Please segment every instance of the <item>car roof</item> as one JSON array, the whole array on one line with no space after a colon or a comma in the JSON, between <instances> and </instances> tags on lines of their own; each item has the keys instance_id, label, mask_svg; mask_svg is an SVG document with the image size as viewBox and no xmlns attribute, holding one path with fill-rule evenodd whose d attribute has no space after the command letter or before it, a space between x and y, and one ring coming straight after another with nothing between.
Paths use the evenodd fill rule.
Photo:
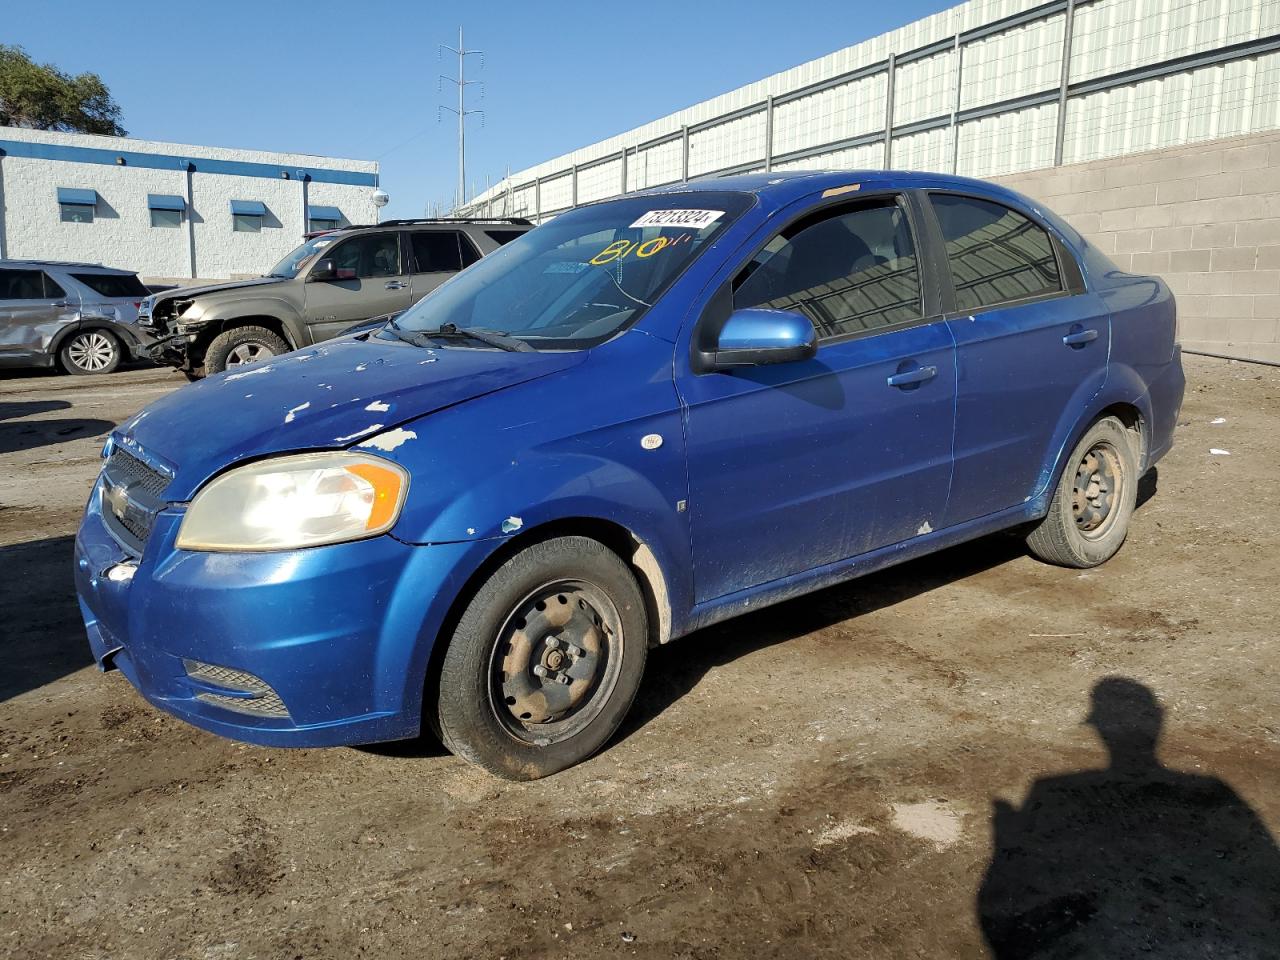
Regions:
<instances>
[{"instance_id":1,"label":"car roof","mask_svg":"<svg viewBox=\"0 0 1280 960\"><path fill-rule=\"evenodd\" d=\"M393 219L374 224L351 224L325 231L317 231L307 236L312 237L341 234L353 231L364 231L384 229L402 229L406 228L421 229L437 228L442 229L458 229L470 226L482 229L512 229L526 231L533 228L534 224L529 220L522 218L423 218L419 219Z\"/></svg>"},{"instance_id":2,"label":"car roof","mask_svg":"<svg viewBox=\"0 0 1280 960\"><path fill-rule=\"evenodd\" d=\"M0 268L38 268L42 269L57 268L69 268L84 272L91 272L109 274L135 275L136 271L110 267L97 263L34 259L30 260L10 259L0 259Z\"/></svg>"},{"instance_id":3,"label":"car roof","mask_svg":"<svg viewBox=\"0 0 1280 960\"><path fill-rule=\"evenodd\" d=\"M1013 199L1023 199L1013 192L990 182L956 175L929 172L871 169L829 169L817 170L774 171L701 178L640 191L631 196L664 195L684 192L725 191L751 193L781 204L812 195L816 191L856 186L860 189L902 189L941 188L975 192L990 196L1003 196Z\"/></svg>"}]
</instances>

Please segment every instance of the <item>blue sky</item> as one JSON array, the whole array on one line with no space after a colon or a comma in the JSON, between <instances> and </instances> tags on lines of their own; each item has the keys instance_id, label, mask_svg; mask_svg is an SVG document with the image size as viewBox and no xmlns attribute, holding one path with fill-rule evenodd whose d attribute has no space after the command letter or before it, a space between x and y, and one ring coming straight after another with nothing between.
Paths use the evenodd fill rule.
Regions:
<instances>
[{"instance_id":1,"label":"blue sky","mask_svg":"<svg viewBox=\"0 0 1280 960\"><path fill-rule=\"evenodd\" d=\"M894 4L820 0L760 3L753 0L627 0L611 4L542 2L330 2L284 3L225 0L203 4L141 0L7 0L1 42L23 45L34 58L72 72L88 70L101 74L124 111L123 123L132 137L374 159L382 164L382 185L392 197L387 216L421 216L428 202L451 202L456 186L456 122L449 112L437 121L438 105L457 103L453 84L438 85L437 75L454 71L456 60L438 58L439 43L456 44L458 26L465 28L468 47L483 49L486 56L469 58L468 77L485 81L473 104L486 112L468 121L468 181L482 190L486 181L633 127L691 104L946 8L947 0L900 0Z\"/></svg>"}]
</instances>

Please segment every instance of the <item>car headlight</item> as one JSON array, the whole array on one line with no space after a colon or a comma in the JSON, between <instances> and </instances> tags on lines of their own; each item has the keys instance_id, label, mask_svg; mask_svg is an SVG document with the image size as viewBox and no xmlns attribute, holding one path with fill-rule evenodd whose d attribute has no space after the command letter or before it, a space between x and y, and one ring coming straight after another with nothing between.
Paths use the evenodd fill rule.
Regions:
<instances>
[{"instance_id":1,"label":"car headlight","mask_svg":"<svg viewBox=\"0 0 1280 960\"><path fill-rule=\"evenodd\" d=\"M400 466L378 457L346 452L328 452L287 456L266 460L231 470L212 481L194 497L181 524L176 545L181 549L204 551L271 551L330 544L375 536L389 530L398 517L408 489L408 475Z\"/></svg>"}]
</instances>

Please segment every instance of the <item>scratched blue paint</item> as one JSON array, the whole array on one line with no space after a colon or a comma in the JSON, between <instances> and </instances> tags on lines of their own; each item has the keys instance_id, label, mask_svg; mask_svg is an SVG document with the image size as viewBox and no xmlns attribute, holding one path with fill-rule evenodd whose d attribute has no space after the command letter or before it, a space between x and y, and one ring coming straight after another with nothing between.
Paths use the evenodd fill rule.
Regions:
<instances>
[{"instance_id":1,"label":"scratched blue paint","mask_svg":"<svg viewBox=\"0 0 1280 960\"><path fill-rule=\"evenodd\" d=\"M848 172L749 175L651 192L656 206L701 209L700 191L745 192L752 201L630 328L589 349L519 352L444 345L428 350L397 340L352 335L188 386L154 403L114 432L112 442L172 476L140 558L109 533L96 488L77 538L75 581L95 658L121 669L150 702L206 729L247 741L284 746L334 745L413 736L421 727L427 666L441 629L466 582L512 537L538 536L565 522L608 521L648 547L661 573L670 622L661 641L743 612L1044 515L1066 452L1101 411L1123 405L1142 419L1145 470L1170 448L1184 385L1170 293L1162 280L1121 272L1066 223L1013 192L982 182L924 174ZM794 362L703 372L696 365L695 326L720 289L782 225L825 203L823 191L860 182L855 200L882 191L962 190L1028 211L1050 229L1080 264L1085 286L1079 294L970 314L944 313L876 335L829 341ZM230 554L178 550L174 543L187 503L210 479L239 463L300 451L348 448L396 430L397 442L362 448L400 464L411 478L407 501L391 533L367 540L295 551ZM288 708L288 718L252 716L195 698L201 688L185 675L184 657L251 673L273 686ZM759 315L736 326L740 349L804 336L790 322L772 330ZM1060 341L1079 327L1099 331L1095 340L1069 349ZM104 571L127 561L138 564L131 580L111 580ZM921 257L922 268L940 282L942 258ZM502 329L501 318L476 318L476 325Z\"/></svg>"}]
</instances>

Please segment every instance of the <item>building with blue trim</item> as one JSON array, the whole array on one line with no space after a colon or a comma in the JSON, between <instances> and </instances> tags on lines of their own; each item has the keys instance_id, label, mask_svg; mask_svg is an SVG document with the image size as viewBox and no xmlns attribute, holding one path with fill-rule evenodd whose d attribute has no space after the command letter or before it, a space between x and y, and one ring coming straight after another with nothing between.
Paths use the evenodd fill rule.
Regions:
<instances>
[{"instance_id":1,"label":"building with blue trim","mask_svg":"<svg viewBox=\"0 0 1280 960\"><path fill-rule=\"evenodd\" d=\"M378 167L377 162L0 127L0 258L90 261L133 270L152 280L220 279L262 274L300 242L304 233L377 220Z\"/></svg>"}]
</instances>

